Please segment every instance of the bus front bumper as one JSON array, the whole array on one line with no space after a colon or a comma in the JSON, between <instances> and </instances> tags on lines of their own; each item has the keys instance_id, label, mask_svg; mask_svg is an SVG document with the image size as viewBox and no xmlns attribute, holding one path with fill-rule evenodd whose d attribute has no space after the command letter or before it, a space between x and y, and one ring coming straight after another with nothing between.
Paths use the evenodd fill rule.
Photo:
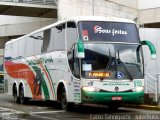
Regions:
<instances>
[{"instance_id":1,"label":"bus front bumper","mask_svg":"<svg viewBox=\"0 0 160 120\"><path fill-rule=\"evenodd\" d=\"M136 92L118 92L120 93L112 92L87 92L82 90L82 103L88 103L105 104L114 102L127 103L143 103L144 101L144 91ZM117 99L114 98L119 98Z\"/></svg>"}]
</instances>

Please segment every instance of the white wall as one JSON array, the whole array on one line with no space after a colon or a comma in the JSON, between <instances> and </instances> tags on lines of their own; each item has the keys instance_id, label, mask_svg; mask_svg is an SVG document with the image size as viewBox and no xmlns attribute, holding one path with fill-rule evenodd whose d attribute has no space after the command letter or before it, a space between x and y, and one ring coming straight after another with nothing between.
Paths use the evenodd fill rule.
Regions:
<instances>
[{"instance_id":1,"label":"white wall","mask_svg":"<svg viewBox=\"0 0 160 120\"><path fill-rule=\"evenodd\" d=\"M138 15L138 11L137 6L138 8L137 0L63 0L59 0L58 3L58 19L62 19L74 16L93 16L91 15L100 16L113 16L125 18L132 19L132 20L136 18ZM94 8L93 7L93 1L94 1ZM93 10L94 10L94 14L93 15Z\"/></svg>"},{"instance_id":2,"label":"white wall","mask_svg":"<svg viewBox=\"0 0 160 120\"><path fill-rule=\"evenodd\" d=\"M138 0L139 12L139 24L155 23L156 23L160 22L160 0Z\"/></svg>"},{"instance_id":3,"label":"white wall","mask_svg":"<svg viewBox=\"0 0 160 120\"><path fill-rule=\"evenodd\" d=\"M57 21L57 19L51 18L44 18L28 17L12 16L10 16L0 15L0 37L9 36L21 35L29 33L35 30L48 25L53 23Z\"/></svg>"},{"instance_id":4,"label":"white wall","mask_svg":"<svg viewBox=\"0 0 160 120\"><path fill-rule=\"evenodd\" d=\"M139 31L141 40L148 40L152 42L156 48L156 59L152 59L151 56L150 51L148 47L149 46L143 46L144 59L144 63L145 73L148 74L156 79L158 79L160 83L160 75L158 75L160 72L160 63L159 65L160 57L160 46L159 42L160 38L160 29L150 28L140 28L140 30ZM147 89L147 92L152 93L153 93L154 90L155 92L157 85L156 87L157 83L158 82L156 82L150 77L146 76L145 79L145 83L148 82L148 85L145 85ZM160 85L159 83L159 87L160 89ZM159 92L160 94L160 90L159 88Z\"/></svg>"},{"instance_id":5,"label":"white wall","mask_svg":"<svg viewBox=\"0 0 160 120\"><path fill-rule=\"evenodd\" d=\"M119 4L130 7L131 8L138 9L138 1L140 0L107 0L118 4Z\"/></svg>"},{"instance_id":6,"label":"white wall","mask_svg":"<svg viewBox=\"0 0 160 120\"><path fill-rule=\"evenodd\" d=\"M138 7L140 10L143 9L147 9L160 7L160 0L138 0Z\"/></svg>"},{"instance_id":7,"label":"white wall","mask_svg":"<svg viewBox=\"0 0 160 120\"><path fill-rule=\"evenodd\" d=\"M52 20L52 18L44 18L32 17L18 16L14 16L0 15L0 25L16 24L19 23L17 24L22 23L37 22L42 21L40 22L45 21Z\"/></svg>"}]
</instances>

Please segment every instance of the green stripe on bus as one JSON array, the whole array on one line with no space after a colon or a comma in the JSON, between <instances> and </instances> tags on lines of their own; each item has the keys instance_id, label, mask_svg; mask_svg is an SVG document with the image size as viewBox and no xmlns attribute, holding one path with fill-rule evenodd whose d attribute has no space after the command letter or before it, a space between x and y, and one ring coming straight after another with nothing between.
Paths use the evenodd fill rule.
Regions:
<instances>
[{"instance_id":1,"label":"green stripe on bus","mask_svg":"<svg viewBox=\"0 0 160 120\"><path fill-rule=\"evenodd\" d=\"M44 65L45 68L51 80L51 81L53 88L55 96L56 98L56 94L53 81L52 80L51 76L48 69L46 65Z\"/></svg>"},{"instance_id":2,"label":"green stripe on bus","mask_svg":"<svg viewBox=\"0 0 160 120\"><path fill-rule=\"evenodd\" d=\"M44 77L43 76L42 84L42 88L44 92L45 98L46 100L50 100L49 92L47 86L46 82L45 81Z\"/></svg>"},{"instance_id":3,"label":"green stripe on bus","mask_svg":"<svg viewBox=\"0 0 160 120\"><path fill-rule=\"evenodd\" d=\"M43 90L44 94L46 100L50 100L50 98L48 88L44 78L42 74L42 82L41 86ZM36 66L31 67L35 70L33 71L40 70L38 69L42 70Z\"/></svg>"}]
</instances>

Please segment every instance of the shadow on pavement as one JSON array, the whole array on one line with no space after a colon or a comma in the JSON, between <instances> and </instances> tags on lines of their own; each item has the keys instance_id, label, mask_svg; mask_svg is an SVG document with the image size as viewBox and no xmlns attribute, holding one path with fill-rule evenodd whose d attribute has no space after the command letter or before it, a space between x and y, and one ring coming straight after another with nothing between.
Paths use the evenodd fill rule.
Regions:
<instances>
[{"instance_id":1,"label":"shadow on pavement","mask_svg":"<svg viewBox=\"0 0 160 120\"><path fill-rule=\"evenodd\" d=\"M86 104L84 105L76 105L68 112L80 113L84 114L88 114L93 113L93 114L112 113L119 113L132 112L132 111L127 109L127 110L120 108L114 111L113 111L110 109L105 105L100 105L90 104ZM32 100L25 105L28 105L40 107L48 107L48 109L53 110L51 109L56 110L54 109L58 110L61 110L59 104L55 103L57 102L49 101L38 101Z\"/></svg>"}]
</instances>

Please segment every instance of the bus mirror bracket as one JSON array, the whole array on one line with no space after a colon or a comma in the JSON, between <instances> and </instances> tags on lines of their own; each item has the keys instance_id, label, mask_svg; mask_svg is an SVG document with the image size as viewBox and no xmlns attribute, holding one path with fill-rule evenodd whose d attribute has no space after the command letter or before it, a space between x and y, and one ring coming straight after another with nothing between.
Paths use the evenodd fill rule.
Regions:
<instances>
[{"instance_id":1,"label":"bus mirror bracket","mask_svg":"<svg viewBox=\"0 0 160 120\"><path fill-rule=\"evenodd\" d=\"M77 43L77 48L76 57L79 58L85 58L85 52L83 51L85 51L83 42L81 42L83 41L79 39Z\"/></svg>"},{"instance_id":2,"label":"bus mirror bracket","mask_svg":"<svg viewBox=\"0 0 160 120\"><path fill-rule=\"evenodd\" d=\"M144 41L140 41L141 45L147 45L149 48L151 54L151 58L154 59L156 58L156 49L154 45L149 41L147 40L142 40Z\"/></svg>"}]
</instances>

